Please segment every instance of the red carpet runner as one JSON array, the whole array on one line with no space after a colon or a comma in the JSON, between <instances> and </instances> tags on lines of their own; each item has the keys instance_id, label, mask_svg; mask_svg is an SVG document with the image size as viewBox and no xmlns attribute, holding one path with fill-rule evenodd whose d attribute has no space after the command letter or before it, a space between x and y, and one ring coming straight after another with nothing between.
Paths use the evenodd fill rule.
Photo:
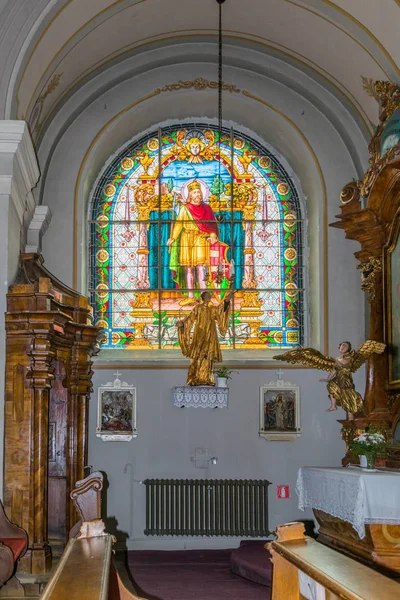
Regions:
<instances>
[{"instance_id":1,"label":"red carpet runner","mask_svg":"<svg viewBox=\"0 0 400 600\"><path fill-rule=\"evenodd\" d=\"M155 551L128 551L128 566L137 591L152 600L270 600L270 588L248 581L232 573L230 569L232 549L222 550ZM265 553L267 563L269 554Z\"/></svg>"}]
</instances>

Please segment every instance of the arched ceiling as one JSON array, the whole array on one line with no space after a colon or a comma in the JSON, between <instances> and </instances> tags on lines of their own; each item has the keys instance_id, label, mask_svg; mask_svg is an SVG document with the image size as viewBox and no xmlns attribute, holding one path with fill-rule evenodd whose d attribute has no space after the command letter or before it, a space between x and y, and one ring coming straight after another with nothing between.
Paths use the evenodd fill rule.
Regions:
<instances>
[{"instance_id":1,"label":"arched ceiling","mask_svg":"<svg viewBox=\"0 0 400 600\"><path fill-rule=\"evenodd\" d=\"M2 22L9 25L0 29L0 45L13 31L17 32L7 70L3 64L3 83L7 92L5 100L5 118L27 119L34 134L44 128L64 102L86 82L100 72L126 59L164 48L164 62L172 55L171 49L180 44L198 42L198 57L201 61L204 48L210 53L210 42L215 43L215 61L218 6L214 0L38 0L35 11L22 0L0 2ZM377 121L377 104L363 78L374 80L381 79L400 80L400 47L398 43L398 32L400 21L400 0L245 0L226 0L223 6L224 45L236 48L249 47L261 54L266 62L271 54L312 76L342 100L350 112L369 126ZM150 62L151 68L158 66Z\"/></svg>"}]
</instances>

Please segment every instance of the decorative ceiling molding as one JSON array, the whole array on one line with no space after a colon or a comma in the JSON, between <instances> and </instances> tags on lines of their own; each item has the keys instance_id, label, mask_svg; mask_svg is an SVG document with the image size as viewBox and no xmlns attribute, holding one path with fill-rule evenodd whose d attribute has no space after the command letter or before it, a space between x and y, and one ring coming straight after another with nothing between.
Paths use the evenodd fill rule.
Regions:
<instances>
[{"instance_id":1,"label":"decorative ceiling molding","mask_svg":"<svg viewBox=\"0 0 400 600\"><path fill-rule=\"evenodd\" d=\"M4 121L0 120L0 153L5 159L5 165L10 165L0 177L0 194L10 197L13 203L21 223L25 217L30 218L34 211L35 206L35 202L32 194L32 190L37 184L40 174L35 152L28 129L27 123L20 121Z\"/></svg>"},{"instance_id":2,"label":"decorative ceiling molding","mask_svg":"<svg viewBox=\"0 0 400 600\"><path fill-rule=\"evenodd\" d=\"M189 89L193 88L196 90L200 90L209 88L212 89L218 89L218 81L210 81L201 77L194 80L187 80L185 81L181 80L176 83L168 84L162 87L160 91L164 92L167 91L176 91L182 89ZM230 92L238 92L242 91L234 84L227 84L224 82L222 82L222 90Z\"/></svg>"},{"instance_id":3,"label":"decorative ceiling molding","mask_svg":"<svg viewBox=\"0 0 400 600\"><path fill-rule=\"evenodd\" d=\"M374 83L375 83L374 79L370 77L361 76L362 83L364 91L368 94L367 95L373 98L378 102L379 102L379 97L375 89Z\"/></svg>"}]
</instances>

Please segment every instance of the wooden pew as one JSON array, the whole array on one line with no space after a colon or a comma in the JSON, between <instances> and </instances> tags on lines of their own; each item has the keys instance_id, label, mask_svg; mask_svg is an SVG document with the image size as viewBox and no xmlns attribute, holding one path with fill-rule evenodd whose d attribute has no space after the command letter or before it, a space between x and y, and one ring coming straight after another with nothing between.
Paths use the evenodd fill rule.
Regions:
<instances>
[{"instance_id":1,"label":"wooden pew","mask_svg":"<svg viewBox=\"0 0 400 600\"><path fill-rule=\"evenodd\" d=\"M5 513L2 502L0 500L0 589L11 578L15 570L18 559L24 555L27 549L28 543L28 537L26 531L20 527L10 522Z\"/></svg>"},{"instance_id":2,"label":"wooden pew","mask_svg":"<svg viewBox=\"0 0 400 600\"><path fill-rule=\"evenodd\" d=\"M75 488L69 493L80 519L71 529L69 533L69 539L79 534L80 528L83 522L87 522L97 519L101 519L102 495L103 485L103 473L96 471L91 473L84 479L76 482Z\"/></svg>"},{"instance_id":3,"label":"wooden pew","mask_svg":"<svg viewBox=\"0 0 400 600\"><path fill-rule=\"evenodd\" d=\"M272 595L271 600L301 600L306 597L300 594L299 571L324 588L326 600L400 600L400 584L393 580L354 560L343 555L304 535L304 523L289 523L277 528L277 540L266 545L272 556L271 560L273 565Z\"/></svg>"},{"instance_id":4,"label":"wooden pew","mask_svg":"<svg viewBox=\"0 0 400 600\"><path fill-rule=\"evenodd\" d=\"M42 595L40 600L147 600L126 589L115 568L112 558L112 547L114 539L111 535L104 533L104 524L101 520L97 520L83 523L78 537L70 539L54 573L50 579Z\"/></svg>"}]
</instances>

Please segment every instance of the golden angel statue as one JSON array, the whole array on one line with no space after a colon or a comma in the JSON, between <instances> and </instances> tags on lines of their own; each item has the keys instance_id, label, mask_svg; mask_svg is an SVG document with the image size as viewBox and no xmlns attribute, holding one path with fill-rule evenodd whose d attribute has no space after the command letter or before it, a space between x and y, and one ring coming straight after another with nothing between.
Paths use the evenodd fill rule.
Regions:
<instances>
[{"instance_id":1,"label":"golden angel statue","mask_svg":"<svg viewBox=\"0 0 400 600\"><path fill-rule=\"evenodd\" d=\"M355 389L352 377L352 373L356 372L372 353L381 354L385 351L385 343L369 340L359 346L357 351L353 350L349 341L343 341L339 346L339 356L335 358L325 356L314 348L300 348L273 357L274 359L296 364L301 364L330 372L327 378L319 380L327 382L327 388L331 405L327 410L329 412L337 410L337 406L342 407L348 414L348 420L354 419L354 414L363 410L363 398Z\"/></svg>"},{"instance_id":2,"label":"golden angel statue","mask_svg":"<svg viewBox=\"0 0 400 600\"><path fill-rule=\"evenodd\" d=\"M214 371L214 362L222 362L222 355L218 339L217 324L221 335L225 335L228 328L230 311L228 310L233 293L227 294L218 306L211 305L211 294L205 290L201 295L201 302L197 304L185 319L177 322L179 343L183 354L192 360L188 372L187 384L193 386L206 385L215 386Z\"/></svg>"}]
</instances>

